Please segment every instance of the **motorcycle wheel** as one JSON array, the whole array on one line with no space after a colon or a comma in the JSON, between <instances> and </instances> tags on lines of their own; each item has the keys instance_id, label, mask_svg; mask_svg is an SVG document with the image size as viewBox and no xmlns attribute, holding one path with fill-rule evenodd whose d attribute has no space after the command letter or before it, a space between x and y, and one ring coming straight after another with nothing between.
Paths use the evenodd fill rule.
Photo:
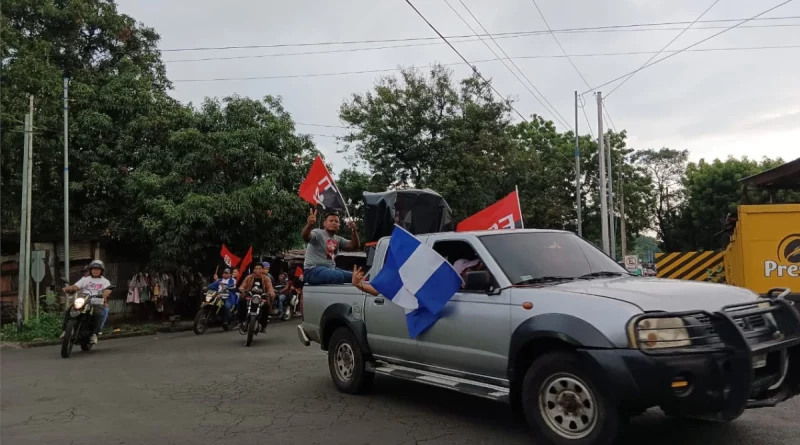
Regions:
<instances>
[{"instance_id":1,"label":"motorcycle wheel","mask_svg":"<svg viewBox=\"0 0 800 445\"><path fill-rule=\"evenodd\" d=\"M247 335L245 345L247 347L251 346L253 339L257 326L257 321L255 316L251 316L248 321L247 330Z\"/></svg>"},{"instance_id":2,"label":"motorcycle wheel","mask_svg":"<svg viewBox=\"0 0 800 445\"><path fill-rule=\"evenodd\" d=\"M75 333L75 329L77 321L73 319L68 321L66 327L62 340L61 345L61 354L62 358L69 358L72 352L73 346L72 338Z\"/></svg>"},{"instance_id":3,"label":"motorcycle wheel","mask_svg":"<svg viewBox=\"0 0 800 445\"><path fill-rule=\"evenodd\" d=\"M207 327L207 323L209 315L209 311L205 309L201 309L197 314L194 320L193 329L196 335L202 335L206 331Z\"/></svg>"}]
</instances>

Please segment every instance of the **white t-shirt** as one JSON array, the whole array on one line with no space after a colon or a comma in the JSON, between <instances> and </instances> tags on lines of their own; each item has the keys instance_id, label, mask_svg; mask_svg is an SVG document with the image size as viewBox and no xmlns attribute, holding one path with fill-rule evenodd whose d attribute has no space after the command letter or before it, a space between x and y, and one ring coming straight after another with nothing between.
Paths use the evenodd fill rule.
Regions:
<instances>
[{"instance_id":1,"label":"white t-shirt","mask_svg":"<svg viewBox=\"0 0 800 445\"><path fill-rule=\"evenodd\" d=\"M96 278L89 276L80 279L75 285L80 288L81 292L87 294L91 296L99 296L101 291L107 287L111 285L110 281L103 277Z\"/></svg>"}]
</instances>

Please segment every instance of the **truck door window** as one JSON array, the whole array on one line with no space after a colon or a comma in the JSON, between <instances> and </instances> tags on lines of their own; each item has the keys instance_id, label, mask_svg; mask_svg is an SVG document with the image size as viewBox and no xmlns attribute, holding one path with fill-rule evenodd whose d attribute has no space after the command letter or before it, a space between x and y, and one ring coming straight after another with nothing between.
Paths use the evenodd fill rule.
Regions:
<instances>
[{"instance_id":1,"label":"truck door window","mask_svg":"<svg viewBox=\"0 0 800 445\"><path fill-rule=\"evenodd\" d=\"M466 272L485 269L485 265L480 257L475 251L473 247L468 242L460 240L451 240L447 241L439 241L433 244L433 248L436 252L443 256L449 263L455 266L459 260L467 260L461 262L458 266L462 267L468 264L468 267L462 271L462 278L465 277ZM483 292L483 290L480 291L467 289L461 289L465 292Z\"/></svg>"}]
</instances>

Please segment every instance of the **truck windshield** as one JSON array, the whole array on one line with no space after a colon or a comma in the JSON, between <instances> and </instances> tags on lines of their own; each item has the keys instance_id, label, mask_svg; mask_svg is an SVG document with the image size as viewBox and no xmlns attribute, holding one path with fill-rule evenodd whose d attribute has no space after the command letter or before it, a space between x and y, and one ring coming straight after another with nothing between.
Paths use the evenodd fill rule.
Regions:
<instances>
[{"instance_id":1,"label":"truck windshield","mask_svg":"<svg viewBox=\"0 0 800 445\"><path fill-rule=\"evenodd\" d=\"M483 243L513 284L520 284L578 279L586 279L629 274L626 270L590 243L571 233L555 232L517 232L509 231L508 233L487 235L480 237Z\"/></svg>"}]
</instances>

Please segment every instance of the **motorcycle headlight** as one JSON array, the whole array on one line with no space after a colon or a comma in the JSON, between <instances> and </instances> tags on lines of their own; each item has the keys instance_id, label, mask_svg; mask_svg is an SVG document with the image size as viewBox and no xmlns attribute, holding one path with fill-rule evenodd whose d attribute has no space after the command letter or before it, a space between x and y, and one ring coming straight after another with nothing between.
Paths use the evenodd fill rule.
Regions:
<instances>
[{"instance_id":1,"label":"motorcycle headlight","mask_svg":"<svg viewBox=\"0 0 800 445\"><path fill-rule=\"evenodd\" d=\"M76 309L80 309L85 305L86 299L83 297L78 297L74 300L73 304Z\"/></svg>"},{"instance_id":2,"label":"motorcycle headlight","mask_svg":"<svg viewBox=\"0 0 800 445\"><path fill-rule=\"evenodd\" d=\"M254 296L251 298L251 302L254 304L260 304L261 301L261 297L259 296Z\"/></svg>"},{"instance_id":3,"label":"motorcycle headlight","mask_svg":"<svg viewBox=\"0 0 800 445\"><path fill-rule=\"evenodd\" d=\"M210 295L206 295L205 297L205 301L208 302L212 301L212 296Z\"/></svg>"},{"instance_id":4,"label":"motorcycle headlight","mask_svg":"<svg viewBox=\"0 0 800 445\"><path fill-rule=\"evenodd\" d=\"M674 318L647 318L636 321L636 330L631 326L629 333L630 340L633 347L640 347L644 349L655 349L689 347L692 343L689 334L682 319L676 317Z\"/></svg>"}]
</instances>

